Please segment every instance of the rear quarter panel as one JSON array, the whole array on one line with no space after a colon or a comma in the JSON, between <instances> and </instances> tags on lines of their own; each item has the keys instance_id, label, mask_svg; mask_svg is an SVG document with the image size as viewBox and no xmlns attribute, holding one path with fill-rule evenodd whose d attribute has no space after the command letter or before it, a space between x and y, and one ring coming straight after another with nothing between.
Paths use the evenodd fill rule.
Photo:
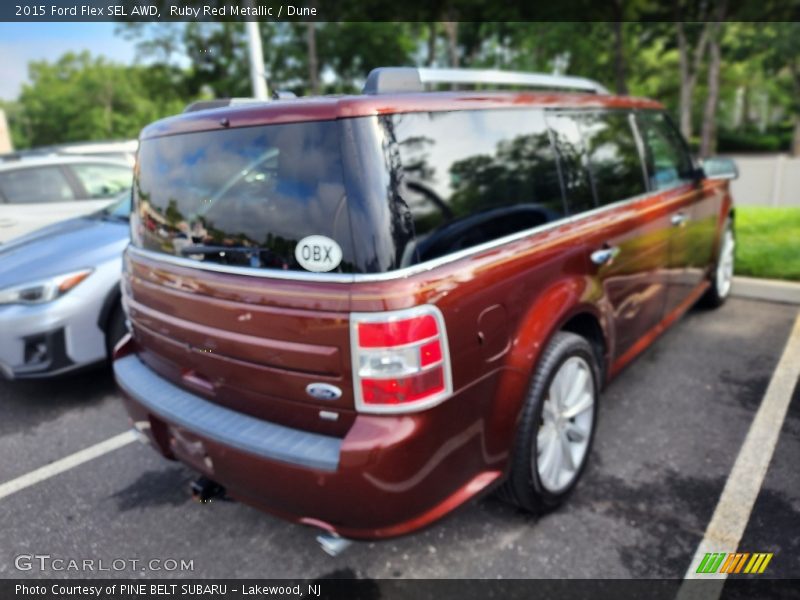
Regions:
<instances>
[{"instance_id":1,"label":"rear quarter panel","mask_svg":"<svg viewBox=\"0 0 800 600\"><path fill-rule=\"evenodd\" d=\"M354 312L401 309L424 303L434 303L442 310L446 324L451 357L454 392L459 397L447 402L461 402L465 405L457 414L463 430L481 431L487 466L496 468L507 460L528 382L539 355L552 335L573 315L584 311L594 315L610 335L602 292L594 282L587 259L587 248L582 238L588 225L565 224L405 279L353 285L352 304Z\"/></svg>"}]
</instances>

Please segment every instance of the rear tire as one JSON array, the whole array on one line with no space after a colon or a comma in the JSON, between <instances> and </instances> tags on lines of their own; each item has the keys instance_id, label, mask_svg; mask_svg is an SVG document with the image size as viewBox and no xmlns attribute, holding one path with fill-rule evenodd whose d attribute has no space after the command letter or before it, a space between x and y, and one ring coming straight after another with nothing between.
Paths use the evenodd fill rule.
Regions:
<instances>
[{"instance_id":1,"label":"rear tire","mask_svg":"<svg viewBox=\"0 0 800 600\"><path fill-rule=\"evenodd\" d=\"M573 333L559 332L553 338L543 353L536 368L527 393L517 434L509 477L500 493L505 499L530 512L539 513L555 508L563 502L574 488L584 471L594 438L600 377L600 372L594 351L587 340Z\"/></svg>"},{"instance_id":2,"label":"rear tire","mask_svg":"<svg viewBox=\"0 0 800 600\"><path fill-rule=\"evenodd\" d=\"M716 264L711 276L711 286L701 300L702 305L709 308L718 308L727 300L731 290L735 258L735 239L732 221L728 218L721 235L719 251Z\"/></svg>"}]
</instances>

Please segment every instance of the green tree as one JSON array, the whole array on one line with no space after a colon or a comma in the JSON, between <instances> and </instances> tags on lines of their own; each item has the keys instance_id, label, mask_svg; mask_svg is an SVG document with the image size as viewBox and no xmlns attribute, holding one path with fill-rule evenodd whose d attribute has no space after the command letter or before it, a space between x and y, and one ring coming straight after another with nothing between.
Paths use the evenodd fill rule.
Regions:
<instances>
[{"instance_id":1,"label":"green tree","mask_svg":"<svg viewBox=\"0 0 800 600\"><path fill-rule=\"evenodd\" d=\"M321 72L328 72L335 77L335 83L327 88L327 92L358 92L369 71L377 67L413 64L414 60L413 55L419 41L412 26L407 23L371 23L350 22L346 23L327 23L319 25L317 33Z\"/></svg>"},{"instance_id":2,"label":"green tree","mask_svg":"<svg viewBox=\"0 0 800 600\"><path fill-rule=\"evenodd\" d=\"M780 12L779 0L762 0L775 23L753 23L746 0L722 0L718 2L635 0L614 0L601 6L587 0L579 2L581 19L568 22L522 20L514 6L482 5L478 0L455 3L445 0L430 0L414 23L380 22L285 22L261 24L267 75L272 89L291 90L298 94L357 92L370 69L385 65L419 65L511 69L583 76L598 80L613 91L659 98L672 112L691 143L695 133L702 133L705 153L714 150L717 123L724 130L744 89L744 102L767 95L775 111L770 123L782 113L800 115L796 59L800 56L798 26ZM120 26L127 36L137 40L140 58L183 72L184 96L206 94L217 97L250 95L245 34L241 23L196 23L192 24L126 24ZM347 11L388 10L379 0L346 0L335 8L345 16ZM795 145L800 152L800 119L795 117ZM484 19L473 18L478 10L495 10ZM725 16L745 22L718 24ZM547 12L548 6L538 5L529 9ZM186 55L189 60L188 69L178 57Z\"/></svg>"},{"instance_id":3,"label":"green tree","mask_svg":"<svg viewBox=\"0 0 800 600\"><path fill-rule=\"evenodd\" d=\"M372 23L353 22L317 23L282 22L260 24L267 75L271 89L289 90L301 95L312 93L350 93L358 91L369 70L378 66L412 64L419 39L418 24L380 22ZM190 63L185 75L188 90L195 95L208 92L215 97L250 96L250 86L246 40L243 23L188 23L181 30L161 24L122 24L119 30L124 36L136 42L138 59L177 66L181 55L188 57Z\"/></svg>"},{"instance_id":4,"label":"green tree","mask_svg":"<svg viewBox=\"0 0 800 600\"><path fill-rule=\"evenodd\" d=\"M784 23L773 23L758 29L754 34L754 42L760 47L765 47L769 50L763 54L763 66L767 73L774 78L779 86L786 92L785 97L789 98L788 106L791 116L793 127L791 150L795 156L800 156L800 22L786 22Z\"/></svg>"},{"instance_id":5,"label":"green tree","mask_svg":"<svg viewBox=\"0 0 800 600\"><path fill-rule=\"evenodd\" d=\"M101 57L92 57L87 51L79 54L67 53L54 63L43 61L32 62L29 66L29 83L23 86L18 102L21 109L12 116L16 147L36 146L75 141L111 139L136 137L143 126L156 119L181 111L184 105L181 99L181 74L165 67L150 68L138 66L129 67L112 63Z\"/></svg>"},{"instance_id":6,"label":"green tree","mask_svg":"<svg viewBox=\"0 0 800 600\"><path fill-rule=\"evenodd\" d=\"M191 22L185 25L183 37L184 50L192 62L185 75L187 84L191 92L198 93L208 90L216 97L245 97L250 95L251 89L248 58L244 24L232 22L206 23ZM268 46L268 35L264 42ZM266 33L262 27L262 36Z\"/></svg>"}]
</instances>

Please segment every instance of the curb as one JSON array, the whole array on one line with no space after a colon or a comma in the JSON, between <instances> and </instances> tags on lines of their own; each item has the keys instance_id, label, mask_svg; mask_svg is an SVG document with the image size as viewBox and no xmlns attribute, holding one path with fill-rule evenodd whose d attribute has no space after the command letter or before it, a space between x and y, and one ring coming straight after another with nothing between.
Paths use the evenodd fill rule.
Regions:
<instances>
[{"instance_id":1,"label":"curb","mask_svg":"<svg viewBox=\"0 0 800 600\"><path fill-rule=\"evenodd\" d=\"M762 300L775 302L800 305L800 283L787 281L736 276L733 280L731 295L736 297Z\"/></svg>"}]
</instances>

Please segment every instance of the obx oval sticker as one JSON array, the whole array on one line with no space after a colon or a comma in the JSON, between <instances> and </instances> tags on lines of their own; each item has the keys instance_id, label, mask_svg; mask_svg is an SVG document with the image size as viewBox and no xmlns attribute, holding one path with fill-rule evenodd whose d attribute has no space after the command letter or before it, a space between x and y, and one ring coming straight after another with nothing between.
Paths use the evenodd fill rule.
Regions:
<instances>
[{"instance_id":1,"label":"obx oval sticker","mask_svg":"<svg viewBox=\"0 0 800 600\"><path fill-rule=\"evenodd\" d=\"M343 256L341 247L335 240L321 235L311 235L300 240L297 244L295 250L295 257L297 261L304 269L314 272L327 272L336 269L340 264Z\"/></svg>"}]
</instances>

